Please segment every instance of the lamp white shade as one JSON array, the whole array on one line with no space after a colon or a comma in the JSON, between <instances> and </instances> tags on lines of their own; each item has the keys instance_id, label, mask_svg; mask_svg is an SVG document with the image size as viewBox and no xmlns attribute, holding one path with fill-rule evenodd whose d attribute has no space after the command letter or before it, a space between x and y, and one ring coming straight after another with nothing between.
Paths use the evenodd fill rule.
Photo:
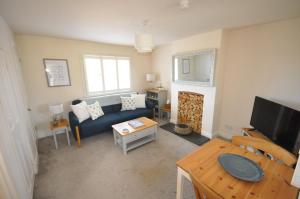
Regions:
<instances>
[{"instance_id":1,"label":"lamp white shade","mask_svg":"<svg viewBox=\"0 0 300 199\"><path fill-rule=\"evenodd\" d=\"M59 114L63 113L64 109L63 108L63 104L58 104L56 105L49 105L49 112L53 115Z\"/></svg>"},{"instance_id":2,"label":"lamp white shade","mask_svg":"<svg viewBox=\"0 0 300 199\"><path fill-rule=\"evenodd\" d=\"M146 74L146 81L150 82L154 82L155 80L155 75L153 74L148 73L150 74Z\"/></svg>"},{"instance_id":3,"label":"lamp white shade","mask_svg":"<svg viewBox=\"0 0 300 199\"><path fill-rule=\"evenodd\" d=\"M143 53L152 52L154 46L153 42L153 38L151 34L142 33L135 35L135 47L138 52Z\"/></svg>"}]
</instances>

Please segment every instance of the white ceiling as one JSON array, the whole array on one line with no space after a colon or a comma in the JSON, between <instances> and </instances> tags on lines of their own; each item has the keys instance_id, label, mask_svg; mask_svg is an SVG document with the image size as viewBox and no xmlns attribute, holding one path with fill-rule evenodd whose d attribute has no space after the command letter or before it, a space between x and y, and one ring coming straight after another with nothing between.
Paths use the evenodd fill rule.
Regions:
<instances>
[{"instance_id":1,"label":"white ceiling","mask_svg":"<svg viewBox=\"0 0 300 199\"><path fill-rule=\"evenodd\" d=\"M141 24L143 20L149 19L149 24L145 31L154 34L155 44L160 44L167 43L173 40L211 30L222 28L227 28L262 23L300 16L300 0L190 0L190 8L186 10L181 10L179 6L179 0L0 0L0 13L15 32L45 35L79 39L101 42L110 43L132 45L134 41L134 37L135 33L141 31Z\"/></svg>"}]
</instances>

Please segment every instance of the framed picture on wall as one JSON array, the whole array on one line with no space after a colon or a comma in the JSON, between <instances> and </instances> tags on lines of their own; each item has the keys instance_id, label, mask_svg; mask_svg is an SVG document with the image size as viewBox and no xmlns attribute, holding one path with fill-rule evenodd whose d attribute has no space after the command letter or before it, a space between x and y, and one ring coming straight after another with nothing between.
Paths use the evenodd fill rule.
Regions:
<instances>
[{"instance_id":1,"label":"framed picture on wall","mask_svg":"<svg viewBox=\"0 0 300 199\"><path fill-rule=\"evenodd\" d=\"M184 59L182 60L183 64L182 63L183 67L183 74L189 74L190 72L190 60L188 59Z\"/></svg>"},{"instance_id":2,"label":"framed picture on wall","mask_svg":"<svg viewBox=\"0 0 300 199\"><path fill-rule=\"evenodd\" d=\"M66 86L71 86L70 78L69 74L68 63L67 59L52 59L44 58L43 60L44 64L47 81L49 87Z\"/></svg>"}]
</instances>

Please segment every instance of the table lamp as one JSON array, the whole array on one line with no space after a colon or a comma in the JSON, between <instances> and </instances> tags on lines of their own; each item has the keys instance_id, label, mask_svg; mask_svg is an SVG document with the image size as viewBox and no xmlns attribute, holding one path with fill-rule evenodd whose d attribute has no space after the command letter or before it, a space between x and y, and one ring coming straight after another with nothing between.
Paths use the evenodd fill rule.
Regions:
<instances>
[{"instance_id":1,"label":"table lamp","mask_svg":"<svg viewBox=\"0 0 300 199\"><path fill-rule=\"evenodd\" d=\"M56 105L49 105L49 113L50 111L52 118L52 122L53 120L54 124L57 124L60 119L62 119L62 114L64 110L63 108L63 104L58 104Z\"/></svg>"}]
</instances>

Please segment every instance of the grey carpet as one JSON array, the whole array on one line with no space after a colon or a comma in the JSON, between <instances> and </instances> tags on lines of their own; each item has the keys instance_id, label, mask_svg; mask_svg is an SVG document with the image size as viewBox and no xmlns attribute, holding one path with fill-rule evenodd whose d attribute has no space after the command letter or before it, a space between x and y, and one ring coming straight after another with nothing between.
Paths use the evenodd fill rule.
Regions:
<instances>
[{"instance_id":1,"label":"grey carpet","mask_svg":"<svg viewBox=\"0 0 300 199\"><path fill-rule=\"evenodd\" d=\"M39 165L39 173L36 177L35 182L34 198L37 199L174 199L176 195L176 161L195 150L198 146L187 141L160 128L159 129L157 141L149 143L131 151L127 155L123 155L122 150L114 145L112 133L108 132L86 139L82 140L82 148L77 148L74 143L71 147L67 146L65 138L63 135L58 136L59 145L59 149L55 151L52 137L47 138L40 140L38 145L40 162ZM184 199L195 199L192 186L190 182L186 180L184 183Z\"/></svg>"},{"instance_id":2,"label":"grey carpet","mask_svg":"<svg viewBox=\"0 0 300 199\"><path fill-rule=\"evenodd\" d=\"M197 133L193 132L191 134L187 135L181 135L177 134L174 130L175 124L173 123L168 123L159 127L162 128L169 132L174 134L193 143L199 146L209 141L209 138L208 138Z\"/></svg>"}]
</instances>

